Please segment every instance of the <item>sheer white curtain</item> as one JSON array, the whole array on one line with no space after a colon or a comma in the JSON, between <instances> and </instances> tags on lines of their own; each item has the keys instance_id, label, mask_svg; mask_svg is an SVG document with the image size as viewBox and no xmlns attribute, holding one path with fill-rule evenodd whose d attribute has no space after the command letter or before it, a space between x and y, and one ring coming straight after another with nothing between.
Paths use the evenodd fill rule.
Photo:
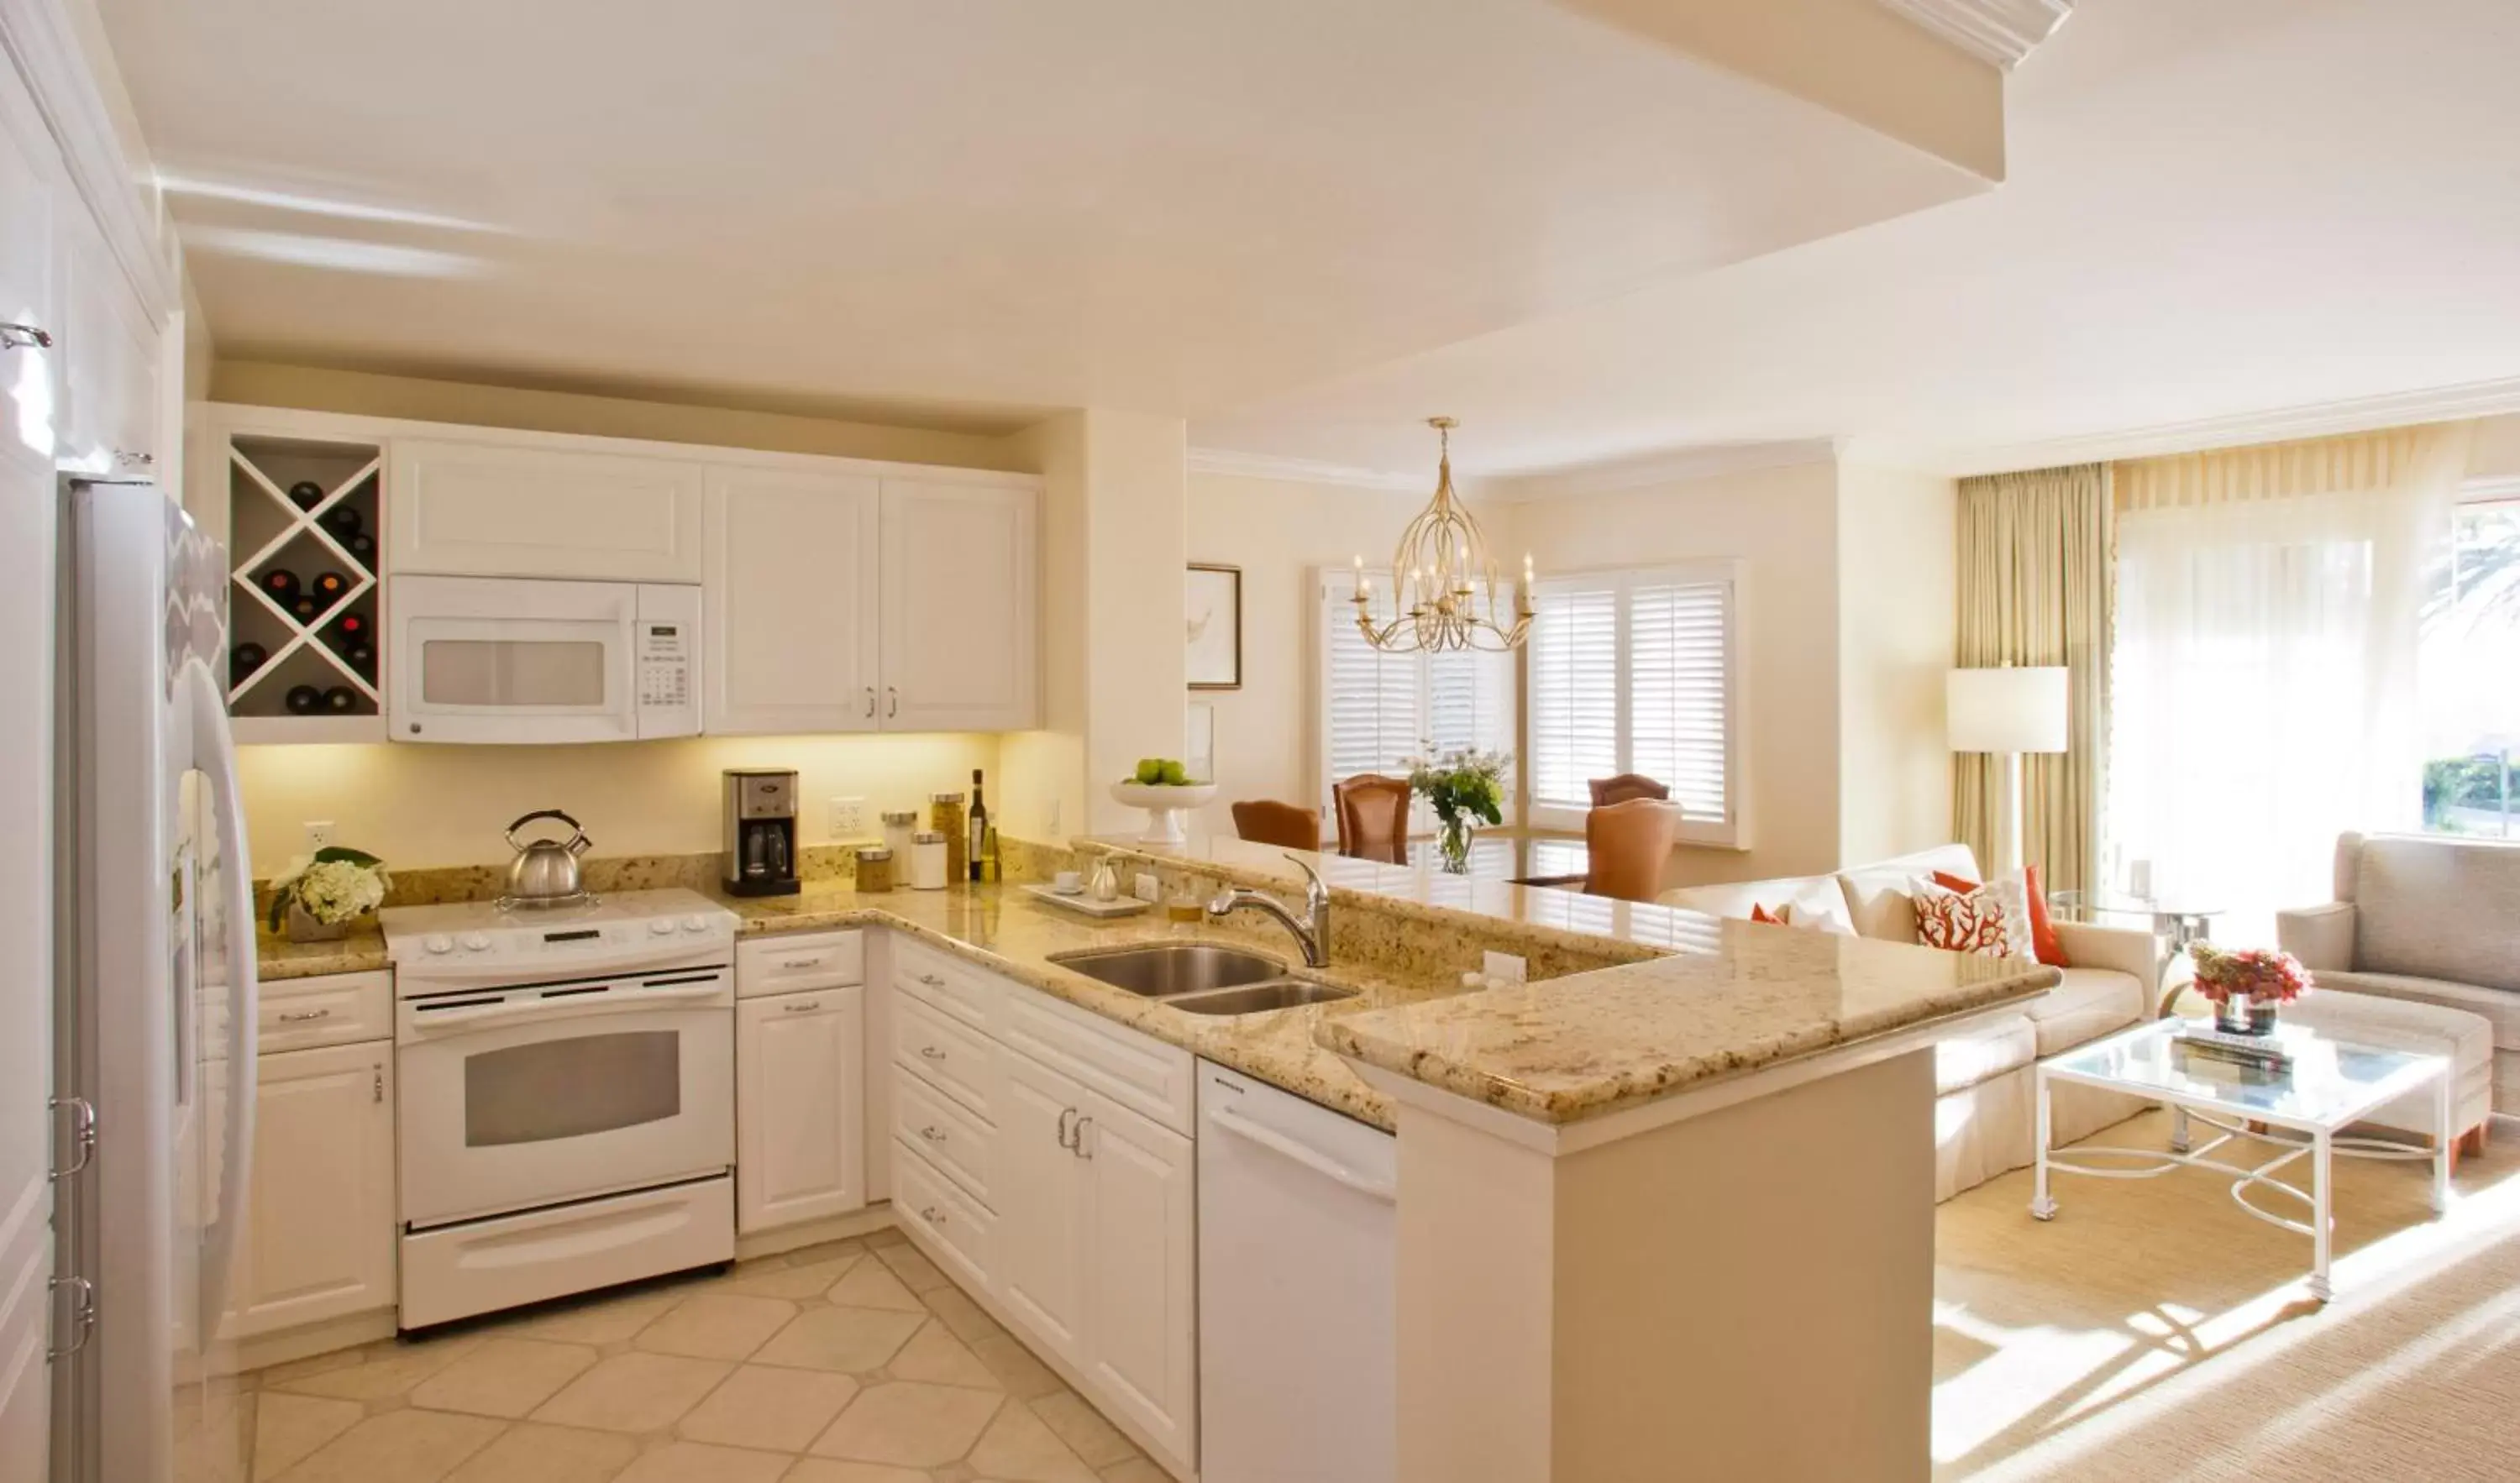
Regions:
<instances>
[{"instance_id":1,"label":"sheer white curtain","mask_svg":"<svg viewBox=\"0 0 2520 1483\"><path fill-rule=\"evenodd\" d=\"M2119 886L2136 861L2146 862L2154 894L2168 906L2228 912L2217 936L2246 940L2270 935L2273 910L2328 900L2334 840L2341 831L2413 829L2420 821L2424 735L2416 684L2423 568L2444 543L2468 443L2466 424L2122 464L2117 469L2116 631L2105 837Z\"/></svg>"}]
</instances>

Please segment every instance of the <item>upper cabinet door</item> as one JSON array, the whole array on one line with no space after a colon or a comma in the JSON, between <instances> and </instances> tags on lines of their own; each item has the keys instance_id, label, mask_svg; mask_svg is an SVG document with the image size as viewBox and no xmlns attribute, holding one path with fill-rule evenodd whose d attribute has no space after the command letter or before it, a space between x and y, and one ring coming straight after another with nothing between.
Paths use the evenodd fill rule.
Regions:
<instances>
[{"instance_id":1,"label":"upper cabinet door","mask_svg":"<svg viewBox=\"0 0 2520 1483\"><path fill-rule=\"evenodd\" d=\"M0 323L22 327L0 342L0 456L19 452L49 470L54 447L56 391L51 378L60 363L58 302L53 292L54 216L58 157L48 131L14 70L0 66ZM38 348L28 331L55 337L54 349Z\"/></svg>"},{"instance_id":2,"label":"upper cabinet door","mask_svg":"<svg viewBox=\"0 0 2520 1483\"><path fill-rule=\"evenodd\" d=\"M54 211L65 321L55 345L67 368L67 403L57 424L56 458L62 465L93 472L149 475L157 450L158 329L81 200L65 178L57 187Z\"/></svg>"},{"instance_id":3,"label":"upper cabinet door","mask_svg":"<svg viewBox=\"0 0 2520 1483\"><path fill-rule=\"evenodd\" d=\"M884 478L882 482L882 727L890 731L1000 731L1028 729L1039 725L1037 494L1028 488Z\"/></svg>"},{"instance_id":4,"label":"upper cabinet door","mask_svg":"<svg viewBox=\"0 0 2520 1483\"><path fill-rule=\"evenodd\" d=\"M712 734L875 731L878 724L878 485L874 477L713 466L707 472L703 638L705 642L703 731Z\"/></svg>"},{"instance_id":5,"label":"upper cabinet door","mask_svg":"<svg viewBox=\"0 0 2520 1483\"><path fill-rule=\"evenodd\" d=\"M703 465L668 459L426 439L395 440L389 462L391 536L384 551L389 573L540 577L694 584L702 581Z\"/></svg>"}]
</instances>

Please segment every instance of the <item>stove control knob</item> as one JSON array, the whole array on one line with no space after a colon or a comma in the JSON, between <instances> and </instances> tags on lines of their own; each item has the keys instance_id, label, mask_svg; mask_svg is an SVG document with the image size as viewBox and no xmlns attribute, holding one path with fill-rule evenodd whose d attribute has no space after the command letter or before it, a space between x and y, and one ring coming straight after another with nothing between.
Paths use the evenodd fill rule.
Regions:
<instances>
[{"instance_id":1,"label":"stove control knob","mask_svg":"<svg viewBox=\"0 0 2520 1483\"><path fill-rule=\"evenodd\" d=\"M425 939L424 946L427 952L432 955L442 955L451 951L454 946L453 938L443 934L431 934Z\"/></svg>"},{"instance_id":2,"label":"stove control knob","mask_svg":"<svg viewBox=\"0 0 2520 1483\"><path fill-rule=\"evenodd\" d=\"M701 916L695 915L684 918L681 924L684 931L695 933L704 931L707 926L707 921Z\"/></svg>"},{"instance_id":3,"label":"stove control knob","mask_svg":"<svg viewBox=\"0 0 2520 1483\"><path fill-rule=\"evenodd\" d=\"M651 934L660 936L669 935L675 930L673 921L668 919L659 918L649 921L648 928Z\"/></svg>"},{"instance_id":4,"label":"stove control knob","mask_svg":"<svg viewBox=\"0 0 2520 1483\"><path fill-rule=\"evenodd\" d=\"M468 934L462 939L462 946L468 951L476 952L486 950L490 947L490 939L484 934L475 932Z\"/></svg>"}]
</instances>

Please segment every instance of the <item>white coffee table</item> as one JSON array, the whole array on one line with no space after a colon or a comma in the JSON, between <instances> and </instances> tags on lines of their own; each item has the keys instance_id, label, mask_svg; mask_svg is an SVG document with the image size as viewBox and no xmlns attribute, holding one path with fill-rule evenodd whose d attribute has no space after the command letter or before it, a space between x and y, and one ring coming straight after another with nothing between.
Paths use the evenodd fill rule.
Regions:
<instances>
[{"instance_id":1,"label":"white coffee table","mask_svg":"<svg viewBox=\"0 0 2520 1483\"><path fill-rule=\"evenodd\" d=\"M2150 1178L2186 1166L2233 1174L2232 1198L2249 1214L2313 1238L2314 1256L2309 1291L2322 1303L2330 1297L2331 1155L2432 1160L2432 1206L2438 1214L2448 1205L2452 1139L2437 1138L2430 1148L2343 1134L2342 1130L2429 1082L2438 1101L2437 1129L2452 1127L2452 1074L2449 1056L2353 1044L2298 1024L2280 1024L2274 1037L2295 1063L2284 1074L2245 1073L2189 1056L2173 1043L2189 1021L2155 1020L2037 1064L2037 1159L2032 1215L2051 1220L2059 1208L2048 1192L2051 1171L2106 1178ZM2095 1155L2136 1161L2132 1166L2104 1167L2056 1159L2049 1150L2051 1084L2060 1080L2161 1101L2173 1109L2173 1146L2166 1150L2079 1146L2073 1150L2078 1160ZM2278 1191L2311 1206L2308 1224L2257 1207L2247 1196L2258 1190ZM2258 1164L2228 1162L2212 1156L2227 1145L2245 1140L2268 1144L2283 1150ZM2277 1171L2307 1157L2312 1171L2309 1190L2273 1177ZM2190 1119L2217 1130L2211 1141L2190 1148Z\"/></svg>"}]
</instances>

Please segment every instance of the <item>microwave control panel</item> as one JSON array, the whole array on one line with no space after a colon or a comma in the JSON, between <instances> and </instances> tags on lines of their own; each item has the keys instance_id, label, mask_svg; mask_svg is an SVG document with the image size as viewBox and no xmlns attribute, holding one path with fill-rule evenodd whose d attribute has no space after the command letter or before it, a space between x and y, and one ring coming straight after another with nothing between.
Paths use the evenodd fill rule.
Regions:
<instances>
[{"instance_id":1,"label":"microwave control panel","mask_svg":"<svg viewBox=\"0 0 2520 1483\"><path fill-rule=\"evenodd\" d=\"M633 624L635 687L639 713L636 734L643 739L699 734L699 590L696 587L642 585L639 589L637 621Z\"/></svg>"},{"instance_id":2,"label":"microwave control panel","mask_svg":"<svg viewBox=\"0 0 2520 1483\"><path fill-rule=\"evenodd\" d=\"M686 707L691 703L692 672L690 633L685 624L643 620L640 626L639 675L641 707L650 709Z\"/></svg>"}]
</instances>

